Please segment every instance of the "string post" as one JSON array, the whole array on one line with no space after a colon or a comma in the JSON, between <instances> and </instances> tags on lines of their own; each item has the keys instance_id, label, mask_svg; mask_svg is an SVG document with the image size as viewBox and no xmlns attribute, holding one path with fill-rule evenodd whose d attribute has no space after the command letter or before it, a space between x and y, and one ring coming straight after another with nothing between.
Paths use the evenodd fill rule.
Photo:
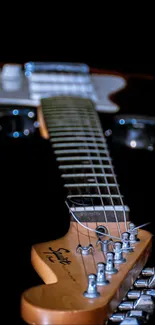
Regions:
<instances>
[{"instance_id":1,"label":"string post","mask_svg":"<svg viewBox=\"0 0 155 325\"><path fill-rule=\"evenodd\" d=\"M129 236L130 238L130 233L128 232L123 232L121 237L122 239L122 244L123 242L122 247L122 251L126 253L133 252L133 247L130 246L130 241Z\"/></svg>"},{"instance_id":2,"label":"string post","mask_svg":"<svg viewBox=\"0 0 155 325\"><path fill-rule=\"evenodd\" d=\"M101 247L101 250L106 256L107 252L109 252L109 246L111 242L111 240L103 240L103 242L100 238L96 243L97 247L100 243Z\"/></svg>"},{"instance_id":3,"label":"string post","mask_svg":"<svg viewBox=\"0 0 155 325\"><path fill-rule=\"evenodd\" d=\"M83 255L88 255L93 253L94 252L94 248L92 244L90 244L87 246L83 246L80 244L79 244L76 249L76 252L79 252Z\"/></svg>"},{"instance_id":4,"label":"string post","mask_svg":"<svg viewBox=\"0 0 155 325\"><path fill-rule=\"evenodd\" d=\"M83 294L85 297L90 298L96 298L100 296L100 294L97 290L97 278L96 274L89 274L88 277L88 285L87 289Z\"/></svg>"},{"instance_id":5,"label":"string post","mask_svg":"<svg viewBox=\"0 0 155 325\"><path fill-rule=\"evenodd\" d=\"M135 243L141 240L138 238L138 228L136 228L134 223L129 223L128 232L130 235L129 237L130 243Z\"/></svg>"},{"instance_id":6,"label":"string post","mask_svg":"<svg viewBox=\"0 0 155 325\"><path fill-rule=\"evenodd\" d=\"M106 256L106 262L105 273L108 274L115 274L119 271L115 268L114 261L114 253L112 252L108 252Z\"/></svg>"},{"instance_id":7,"label":"string post","mask_svg":"<svg viewBox=\"0 0 155 325\"><path fill-rule=\"evenodd\" d=\"M115 264L121 264L126 262L126 259L123 257L122 244L121 242L115 242L114 247L114 251L115 255L114 256L114 260Z\"/></svg>"},{"instance_id":8,"label":"string post","mask_svg":"<svg viewBox=\"0 0 155 325\"><path fill-rule=\"evenodd\" d=\"M105 271L105 264L101 262L97 264L97 285L99 286L103 286L109 284L109 282L106 278Z\"/></svg>"}]
</instances>

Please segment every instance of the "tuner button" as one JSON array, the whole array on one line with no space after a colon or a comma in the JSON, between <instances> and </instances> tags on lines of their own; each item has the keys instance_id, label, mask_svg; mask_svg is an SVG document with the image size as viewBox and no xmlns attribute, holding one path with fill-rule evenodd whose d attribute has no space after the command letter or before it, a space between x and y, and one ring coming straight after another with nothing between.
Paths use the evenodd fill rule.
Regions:
<instances>
[{"instance_id":1,"label":"tuner button","mask_svg":"<svg viewBox=\"0 0 155 325\"><path fill-rule=\"evenodd\" d=\"M145 276L151 276L155 274L155 267L151 267L153 268L144 268L142 271L142 275Z\"/></svg>"},{"instance_id":2,"label":"tuner button","mask_svg":"<svg viewBox=\"0 0 155 325\"><path fill-rule=\"evenodd\" d=\"M129 318L131 317L128 317L119 324L121 325L140 325L141 324L138 319L137 319L133 317Z\"/></svg>"}]
</instances>

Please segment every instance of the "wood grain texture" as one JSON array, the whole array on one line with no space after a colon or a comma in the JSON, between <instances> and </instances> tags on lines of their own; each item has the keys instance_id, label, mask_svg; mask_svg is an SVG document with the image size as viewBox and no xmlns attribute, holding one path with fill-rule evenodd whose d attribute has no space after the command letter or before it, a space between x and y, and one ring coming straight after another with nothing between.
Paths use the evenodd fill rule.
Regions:
<instances>
[{"instance_id":1,"label":"wood grain texture","mask_svg":"<svg viewBox=\"0 0 155 325\"><path fill-rule=\"evenodd\" d=\"M87 288L87 274L96 273L96 263L105 261L103 254L100 249L100 245L96 247L96 233L88 234L84 228L79 229L80 235L79 237L75 223L71 223L69 231L65 236L57 240L38 244L32 247L32 263L34 268L46 284L36 287L31 288L23 293L21 301L21 314L24 320L30 324L85 324L102 324L106 321L116 308L132 285L146 262L150 253L152 239L152 235L146 231L142 230L139 231L140 242L135 245L135 249L133 253L124 254L127 260L126 263L116 267L118 268L118 273L108 277L110 284L104 287L97 287L100 294L100 298L90 299L84 297L83 293ZM83 256L75 251L79 240L84 245L88 245L90 240L95 249L94 255ZM59 259L55 254L51 253L50 247L55 251L61 252L63 257L70 261L63 264L63 259ZM118 235L114 228L112 234ZM124 227L123 222L121 227ZM94 228L97 226L94 224Z\"/></svg>"}]
</instances>

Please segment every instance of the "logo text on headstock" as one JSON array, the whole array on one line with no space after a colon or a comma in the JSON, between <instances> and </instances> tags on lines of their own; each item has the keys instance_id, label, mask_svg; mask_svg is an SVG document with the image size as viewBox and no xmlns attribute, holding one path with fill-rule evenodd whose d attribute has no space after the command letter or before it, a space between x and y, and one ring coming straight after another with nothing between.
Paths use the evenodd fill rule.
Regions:
<instances>
[{"instance_id":1,"label":"logo text on headstock","mask_svg":"<svg viewBox=\"0 0 155 325\"><path fill-rule=\"evenodd\" d=\"M49 251L48 252L44 252L45 255L46 253L46 256L49 260L50 262L54 263L55 261L54 257L56 257L59 262L60 263L64 265L68 265L72 262L69 260L68 261L68 257L64 257L63 254L63 253L67 253L71 252L69 250L64 248L60 248L57 250L53 250L52 247L49 247Z\"/></svg>"}]
</instances>

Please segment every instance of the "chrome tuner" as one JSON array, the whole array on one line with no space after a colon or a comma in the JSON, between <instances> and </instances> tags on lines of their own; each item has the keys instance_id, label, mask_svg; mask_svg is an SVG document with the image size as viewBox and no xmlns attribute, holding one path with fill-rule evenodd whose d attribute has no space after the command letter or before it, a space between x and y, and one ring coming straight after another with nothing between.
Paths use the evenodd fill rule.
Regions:
<instances>
[{"instance_id":1,"label":"chrome tuner","mask_svg":"<svg viewBox=\"0 0 155 325\"><path fill-rule=\"evenodd\" d=\"M121 242L115 242L114 247L114 251L115 255L114 256L114 263L119 264L125 263L126 261L127 260L123 257L122 244Z\"/></svg>"},{"instance_id":2,"label":"chrome tuner","mask_svg":"<svg viewBox=\"0 0 155 325\"><path fill-rule=\"evenodd\" d=\"M148 295L152 297L153 298L155 298L155 290L153 289L146 289L142 290L132 290L128 291L127 296L128 299L138 299L141 295L142 294Z\"/></svg>"},{"instance_id":3,"label":"chrome tuner","mask_svg":"<svg viewBox=\"0 0 155 325\"><path fill-rule=\"evenodd\" d=\"M88 284L87 291L84 292L83 295L88 298L96 298L100 296L100 294L101 293L97 292L97 276L95 274L92 274L88 275Z\"/></svg>"},{"instance_id":4,"label":"chrome tuner","mask_svg":"<svg viewBox=\"0 0 155 325\"><path fill-rule=\"evenodd\" d=\"M122 251L126 253L133 252L133 247L130 246L130 234L128 232L124 232L123 234L122 232L122 240L123 244L122 247Z\"/></svg>"},{"instance_id":5,"label":"chrome tuner","mask_svg":"<svg viewBox=\"0 0 155 325\"><path fill-rule=\"evenodd\" d=\"M92 244L90 244L87 246L83 246L79 244L76 249L76 251L81 253L83 255L88 255L93 253L94 252L94 248Z\"/></svg>"},{"instance_id":6,"label":"chrome tuner","mask_svg":"<svg viewBox=\"0 0 155 325\"><path fill-rule=\"evenodd\" d=\"M97 266L97 285L100 286L104 286L108 284L109 284L109 282L106 278L105 271L105 264L103 263L98 263Z\"/></svg>"},{"instance_id":7,"label":"chrome tuner","mask_svg":"<svg viewBox=\"0 0 155 325\"><path fill-rule=\"evenodd\" d=\"M99 240L96 242L97 247L100 243L101 247L101 250L106 256L107 252L109 252L109 246L111 242L110 240L104 240L102 241L101 239L97 239Z\"/></svg>"},{"instance_id":8,"label":"chrome tuner","mask_svg":"<svg viewBox=\"0 0 155 325\"><path fill-rule=\"evenodd\" d=\"M135 281L134 286L137 288L147 288L151 289L155 288L155 275L154 275L149 278L144 279L146 278L140 278Z\"/></svg>"},{"instance_id":9,"label":"chrome tuner","mask_svg":"<svg viewBox=\"0 0 155 325\"><path fill-rule=\"evenodd\" d=\"M142 310L150 314L152 314L154 310L154 303L152 297L148 295L142 294L137 300L133 301L124 301L119 305L118 309L121 311L135 310Z\"/></svg>"},{"instance_id":10,"label":"chrome tuner","mask_svg":"<svg viewBox=\"0 0 155 325\"><path fill-rule=\"evenodd\" d=\"M150 276L155 275L155 267L150 268L149 266L148 268L144 268L141 273L142 273L143 276Z\"/></svg>"},{"instance_id":11,"label":"chrome tuner","mask_svg":"<svg viewBox=\"0 0 155 325\"><path fill-rule=\"evenodd\" d=\"M108 274L115 274L119 271L115 268L114 261L114 253L112 252L108 252L106 256L106 260L105 273Z\"/></svg>"},{"instance_id":12,"label":"chrome tuner","mask_svg":"<svg viewBox=\"0 0 155 325\"><path fill-rule=\"evenodd\" d=\"M139 240L138 236L137 238L138 234L138 229L135 229L135 224L134 223L130 223L129 225L128 232L130 235L129 234L129 239L131 244L134 243L138 242Z\"/></svg>"},{"instance_id":13,"label":"chrome tuner","mask_svg":"<svg viewBox=\"0 0 155 325\"><path fill-rule=\"evenodd\" d=\"M148 320L148 314L145 312L141 310L132 310L127 312L121 313L117 312L113 314L110 318L110 321L115 322L115 323L120 322L126 319L127 318L135 318L140 321L145 322Z\"/></svg>"},{"instance_id":14,"label":"chrome tuner","mask_svg":"<svg viewBox=\"0 0 155 325\"><path fill-rule=\"evenodd\" d=\"M140 325L141 323L138 319L131 317L133 318L128 317L119 324L121 325Z\"/></svg>"}]
</instances>

